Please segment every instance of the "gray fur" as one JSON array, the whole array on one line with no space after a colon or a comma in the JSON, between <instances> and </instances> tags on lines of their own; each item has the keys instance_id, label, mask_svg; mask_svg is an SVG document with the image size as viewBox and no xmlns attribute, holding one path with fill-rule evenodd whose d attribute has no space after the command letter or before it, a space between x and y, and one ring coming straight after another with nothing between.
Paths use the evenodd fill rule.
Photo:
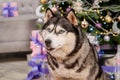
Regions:
<instances>
[{"instance_id":1,"label":"gray fur","mask_svg":"<svg viewBox=\"0 0 120 80\"><path fill-rule=\"evenodd\" d=\"M75 16L72 11L69 15L69 12L67 18L62 16L61 18L59 15L59 17L52 15L54 13L50 13L51 9L50 11L49 9L49 14L45 14L48 15L52 16L51 17L45 19L48 19L43 27L43 38L44 40L48 39L47 37L49 36L50 41L51 39L51 46L47 46L45 47L54 48L54 46L52 46L53 41L54 41L53 39L60 36L67 39L67 38L70 38L70 40L68 39L69 40L65 42L64 43L60 48L56 49L56 47L52 50L48 50L48 56L49 68L51 73L55 79L56 80L111 80L108 77L102 70L98 63L98 57L96 51L92 45L89 42L86 36L78 26L77 24L76 26L77 22ZM62 29L64 30L65 28L65 33L63 34L58 34L60 28L60 30ZM51 31L47 32L46 29L48 27L50 27ZM73 20L70 20L71 19L71 15ZM50 36L53 35L54 37ZM48 32L47 33L47 34L44 33ZM71 39L72 42L70 42ZM62 40L64 41L64 39ZM55 21L56 20L58 21ZM73 24L72 22L73 21ZM70 37L71 36L73 37ZM68 43L70 44L67 44Z\"/></svg>"}]
</instances>

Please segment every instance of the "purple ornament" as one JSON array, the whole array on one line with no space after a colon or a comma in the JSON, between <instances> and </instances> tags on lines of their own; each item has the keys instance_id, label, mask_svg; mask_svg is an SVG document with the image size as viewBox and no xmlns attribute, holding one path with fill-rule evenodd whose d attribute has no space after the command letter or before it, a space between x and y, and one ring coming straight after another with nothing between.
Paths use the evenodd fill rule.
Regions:
<instances>
[{"instance_id":1,"label":"purple ornament","mask_svg":"<svg viewBox=\"0 0 120 80\"><path fill-rule=\"evenodd\" d=\"M97 23L94 25L98 28L101 28L102 26L102 24L101 23Z\"/></svg>"},{"instance_id":2,"label":"purple ornament","mask_svg":"<svg viewBox=\"0 0 120 80\"><path fill-rule=\"evenodd\" d=\"M65 10L68 12L72 9L69 7Z\"/></svg>"}]
</instances>

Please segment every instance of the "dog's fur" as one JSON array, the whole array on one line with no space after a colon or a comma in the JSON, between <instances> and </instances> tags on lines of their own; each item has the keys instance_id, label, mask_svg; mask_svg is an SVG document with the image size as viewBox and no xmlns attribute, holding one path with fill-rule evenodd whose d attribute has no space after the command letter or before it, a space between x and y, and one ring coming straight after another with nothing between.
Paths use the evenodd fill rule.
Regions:
<instances>
[{"instance_id":1,"label":"dog's fur","mask_svg":"<svg viewBox=\"0 0 120 80\"><path fill-rule=\"evenodd\" d=\"M48 59L49 67L50 71L55 79L56 80L109 80L103 72L101 68L98 63L98 58L97 54L95 50L89 42L86 36L82 31L80 27L78 26L78 22L73 10L72 10L65 16L56 15L49 9L47 9L45 16L45 24L43 25L42 32L43 39L45 43L47 51L48 51Z\"/></svg>"}]
</instances>

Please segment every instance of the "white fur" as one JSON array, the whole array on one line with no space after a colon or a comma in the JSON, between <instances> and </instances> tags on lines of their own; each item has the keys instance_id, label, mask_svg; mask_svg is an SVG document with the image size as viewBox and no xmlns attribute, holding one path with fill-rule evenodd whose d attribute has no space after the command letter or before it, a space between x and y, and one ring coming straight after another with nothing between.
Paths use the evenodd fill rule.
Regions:
<instances>
[{"instance_id":1,"label":"white fur","mask_svg":"<svg viewBox=\"0 0 120 80\"><path fill-rule=\"evenodd\" d=\"M75 78L79 80L88 80L86 79L87 77L90 73L89 72L91 71L89 71L91 67L92 66L86 66L88 67L79 73L76 73L76 69L77 71L79 67L80 67L83 61L83 59L79 59L82 61L80 61L81 63L78 63L80 64L72 69L66 69L63 64L59 62L59 68L58 68L53 71L52 71L50 67L51 73L55 76L60 77L64 77L68 78L72 77L70 78ZM86 55L89 51L90 48L88 44L87 45L85 40L82 47L78 52L79 53L75 53L78 55L71 57L73 58L69 60L72 62L77 58L81 55L79 54L85 54ZM54 54L57 53L55 54L60 53L58 52L62 51L62 49L60 50L55 52L55 53L51 53ZM87 50L85 50L86 48L84 47L87 47ZM84 58L86 57L81 56Z\"/></svg>"},{"instance_id":2,"label":"white fur","mask_svg":"<svg viewBox=\"0 0 120 80\"><path fill-rule=\"evenodd\" d=\"M75 36L72 32L68 32L68 34L66 30L65 31L63 34L56 35L55 32L55 31L58 32L61 30L64 30L64 28L63 28L59 25L55 28L53 24L52 24L50 25L44 30L43 31L42 33L44 41L47 39L50 39L52 42L51 47L56 49L54 49L54 50L50 52L52 56L57 57L61 59L64 59L66 56L68 54L74 49L75 45L75 41L76 37ZM51 32L48 32L47 29L48 28L52 29L50 30L55 29Z\"/></svg>"},{"instance_id":3,"label":"white fur","mask_svg":"<svg viewBox=\"0 0 120 80\"><path fill-rule=\"evenodd\" d=\"M66 55L70 54L71 51L75 48L75 43L77 42L75 41L76 40L75 34L71 32L69 32L67 33L67 31L65 33L57 35L54 33L55 30L56 32L59 32L59 30L61 30L61 29L65 29L58 25L56 28L54 26L53 24L50 25L45 29L45 30L44 29L42 35L43 35L43 38L45 42L46 39L50 39L52 41L52 44L51 44L52 48L55 48L55 50L49 52L51 55L54 56L55 58L57 58L57 61L59 63L59 68L56 69L54 71L53 70L51 70L51 68L49 68L51 72L54 75L54 77L66 77L66 78L70 78L71 77L72 78L80 79L80 80L86 80L87 76L90 74L89 71L91 67L90 66L87 66L88 68L85 69L81 72L80 73L76 73L76 70L78 70L80 68L83 61L86 57L88 55L87 53L89 53L90 47L87 40L84 40L83 44L81 48L76 54L76 55L71 57L70 59L68 60L68 64L74 62L74 60L76 60L77 58L80 58L79 60L81 60L79 61L79 65L74 68L74 69L66 69L65 66L62 64L63 62L61 61L66 58ZM53 32L49 32L47 31L47 28L49 28L54 31ZM84 54L83 56L82 54ZM81 59L80 57L82 57ZM55 29L54 28L55 28ZM53 29L54 29L54 30ZM51 61L50 61L51 62ZM54 66L54 65L53 66Z\"/></svg>"}]
</instances>

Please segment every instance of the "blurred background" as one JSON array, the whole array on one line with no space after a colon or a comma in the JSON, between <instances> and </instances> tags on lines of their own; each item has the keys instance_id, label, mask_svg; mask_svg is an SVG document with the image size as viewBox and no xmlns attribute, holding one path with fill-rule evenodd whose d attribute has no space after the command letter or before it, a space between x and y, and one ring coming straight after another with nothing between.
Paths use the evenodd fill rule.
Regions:
<instances>
[{"instance_id":1,"label":"blurred background","mask_svg":"<svg viewBox=\"0 0 120 80\"><path fill-rule=\"evenodd\" d=\"M61 12L61 15L65 15L73 8L78 19L79 23L79 25L81 28L86 34L88 38L93 45L96 49L100 58L101 64L105 66L112 67L111 69L117 69L116 71L114 70L111 72L108 71L109 75L110 73L111 80L119 80L120 78L120 0L0 0L0 80L26 80L28 74L31 70L31 69L28 64L29 60L31 60L30 56L31 57L37 56L36 55L36 53L42 53L39 51L41 45L36 45L39 41L41 37L38 35L40 28L41 28L44 21L43 20L44 13L48 7L51 8L51 9L54 13L58 11ZM37 78L41 77L40 76L38 72L37 77L35 74L32 78ZM40 66L36 65L37 69ZM33 40L33 36L35 39L35 40ZM38 42L33 42L36 40ZM32 39L31 41L31 37L32 35ZM118 67L119 65L119 68L115 68ZM30 79L27 80L31 80L31 78Z\"/></svg>"},{"instance_id":2,"label":"blurred background","mask_svg":"<svg viewBox=\"0 0 120 80\"><path fill-rule=\"evenodd\" d=\"M30 37L32 33L32 29L33 30L39 29L36 26L36 22L38 18L35 13L36 7L38 7L40 3L40 1L38 0L0 0L0 80L26 80L27 76L27 75L30 70L28 66L27 59L27 54L29 54L33 51L30 48Z\"/></svg>"}]
</instances>

